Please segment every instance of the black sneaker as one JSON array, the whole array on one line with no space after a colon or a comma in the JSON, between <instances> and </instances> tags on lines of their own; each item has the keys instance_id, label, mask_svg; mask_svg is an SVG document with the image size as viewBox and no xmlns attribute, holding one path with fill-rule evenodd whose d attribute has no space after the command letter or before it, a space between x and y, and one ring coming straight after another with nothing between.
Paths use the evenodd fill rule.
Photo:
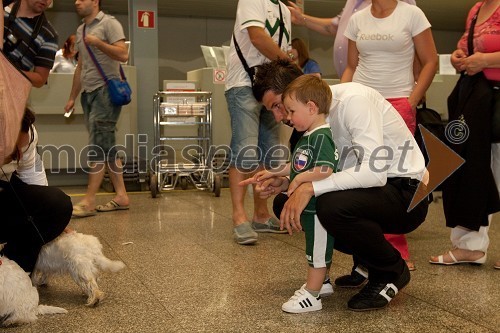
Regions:
<instances>
[{"instance_id":1,"label":"black sneaker","mask_svg":"<svg viewBox=\"0 0 500 333\"><path fill-rule=\"evenodd\" d=\"M368 280L366 276L368 276L367 272L363 270L359 265L350 275L345 275L338 278L334 281L335 285L339 287L346 288L356 288L362 286ZM359 273L360 268L364 274L365 275L363 275Z\"/></svg>"},{"instance_id":2,"label":"black sneaker","mask_svg":"<svg viewBox=\"0 0 500 333\"><path fill-rule=\"evenodd\" d=\"M405 264L402 275L393 283L380 283L369 281L363 289L357 294L352 297L348 302L348 309L355 311L364 311L380 309L385 307L396 295L400 291L410 282L410 273L407 266Z\"/></svg>"}]
</instances>

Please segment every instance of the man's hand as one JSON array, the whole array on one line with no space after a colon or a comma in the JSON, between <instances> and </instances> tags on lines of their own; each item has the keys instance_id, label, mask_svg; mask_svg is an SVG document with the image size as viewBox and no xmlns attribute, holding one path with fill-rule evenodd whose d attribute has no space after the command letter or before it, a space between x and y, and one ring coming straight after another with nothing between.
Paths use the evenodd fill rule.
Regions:
<instances>
[{"instance_id":1,"label":"man's hand","mask_svg":"<svg viewBox=\"0 0 500 333\"><path fill-rule=\"evenodd\" d=\"M95 46L98 47L98 44L102 42L102 40L95 36L90 34L89 34L85 36L84 41L89 45Z\"/></svg>"},{"instance_id":2,"label":"man's hand","mask_svg":"<svg viewBox=\"0 0 500 333\"><path fill-rule=\"evenodd\" d=\"M65 113L68 112L74 108L75 101L71 99L67 101L67 103L65 107L64 106Z\"/></svg>"},{"instance_id":3,"label":"man's hand","mask_svg":"<svg viewBox=\"0 0 500 333\"><path fill-rule=\"evenodd\" d=\"M295 177L293 181L292 181L288 187L287 194L290 197L293 193L303 182L302 182L297 178L301 178L299 177Z\"/></svg>"},{"instance_id":4,"label":"man's hand","mask_svg":"<svg viewBox=\"0 0 500 333\"><path fill-rule=\"evenodd\" d=\"M282 212L280 216L280 225L281 229L286 229L290 235L295 231L297 232L302 230L302 227L300 223L300 216L303 211L314 194L314 190L311 182L307 182L300 185L289 198L285 204L283 208Z\"/></svg>"}]
</instances>

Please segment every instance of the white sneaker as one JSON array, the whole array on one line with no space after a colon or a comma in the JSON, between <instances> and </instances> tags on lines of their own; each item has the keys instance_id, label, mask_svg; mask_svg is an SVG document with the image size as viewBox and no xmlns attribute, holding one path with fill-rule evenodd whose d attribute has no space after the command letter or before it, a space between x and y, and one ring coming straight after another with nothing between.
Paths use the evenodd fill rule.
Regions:
<instances>
[{"instance_id":1,"label":"white sneaker","mask_svg":"<svg viewBox=\"0 0 500 333\"><path fill-rule=\"evenodd\" d=\"M321 296L315 297L312 295L302 286L299 290L295 291L294 295L285 303L282 306L282 311L290 313L301 313L308 312L317 311L322 309L322 305Z\"/></svg>"}]
</instances>

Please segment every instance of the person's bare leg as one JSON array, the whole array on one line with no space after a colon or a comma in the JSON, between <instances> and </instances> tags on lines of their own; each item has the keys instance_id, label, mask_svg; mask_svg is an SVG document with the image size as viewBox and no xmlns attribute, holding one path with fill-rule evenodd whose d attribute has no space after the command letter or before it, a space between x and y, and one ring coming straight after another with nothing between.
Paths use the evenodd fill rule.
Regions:
<instances>
[{"instance_id":1,"label":"person's bare leg","mask_svg":"<svg viewBox=\"0 0 500 333\"><path fill-rule=\"evenodd\" d=\"M260 198L256 191L255 190L255 185L253 186L254 190L253 192L254 206L254 211L252 221L256 222L263 223L267 222L271 216L268 209L267 202L267 198L265 199ZM263 169L262 167L257 170L257 172Z\"/></svg>"},{"instance_id":2,"label":"person's bare leg","mask_svg":"<svg viewBox=\"0 0 500 333\"><path fill-rule=\"evenodd\" d=\"M268 221L271 216L267 204L267 199L263 199L259 197L255 190L255 185L254 187L253 195L254 199L254 210L253 217L252 221L260 223L264 223Z\"/></svg>"},{"instance_id":3,"label":"person's bare leg","mask_svg":"<svg viewBox=\"0 0 500 333\"><path fill-rule=\"evenodd\" d=\"M326 267L322 268L315 268L308 266L306 285L306 289L311 292L311 291L315 293L319 294L320 291L322 286L325 279L325 276L327 272L327 268Z\"/></svg>"},{"instance_id":4,"label":"person's bare leg","mask_svg":"<svg viewBox=\"0 0 500 333\"><path fill-rule=\"evenodd\" d=\"M248 178L249 174L242 173L234 167L229 168L229 184L231 196L232 206L233 211L232 216L234 226L237 226L249 220L248 219L244 206L244 199L246 192L246 186L240 186L238 183Z\"/></svg>"},{"instance_id":5,"label":"person's bare leg","mask_svg":"<svg viewBox=\"0 0 500 333\"><path fill-rule=\"evenodd\" d=\"M105 169L105 163L92 163L89 173L87 190L85 195L83 199L79 203L79 205L85 205L87 210L94 210L96 205L95 202L97 192L98 192L104 177Z\"/></svg>"},{"instance_id":6,"label":"person's bare leg","mask_svg":"<svg viewBox=\"0 0 500 333\"><path fill-rule=\"evenodd\" d=\"M123 173L122 161L119 159L115 159L117 160L108 162L108 166L109 176L115 190L116 194L113 199L117 204L121 206L125 206L129 205L129 199L124 182Z\"/></svg>"}]
</instances>

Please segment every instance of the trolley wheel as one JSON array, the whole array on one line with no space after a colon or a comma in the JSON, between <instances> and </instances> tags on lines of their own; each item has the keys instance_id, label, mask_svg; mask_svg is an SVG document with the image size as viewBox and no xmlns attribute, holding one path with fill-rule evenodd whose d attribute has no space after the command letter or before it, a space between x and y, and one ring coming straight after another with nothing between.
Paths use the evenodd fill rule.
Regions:
<instances>
[{"instance_id":1,"label":"trolley wheel","mask_svg":"<svg viewBox=\"0 0 500 333\"><path fill-rule=\"evenodd\" d=\"M182 176L179 181L181 189L184 190L186 190L188 186L188 184L187 177Z\"/></svg>"},{"instance_id":2,"label":"trolley wheel","mask_svg":"<svg viewBox=\"0 0 500 333\"><path fill-rule=\"evenodd\" d=\"M158 180L157 176L155 172L149 172L149 187L151 192L152 198L156 198L159 192L158 187Z\"/></svg>"},{"instance_id":3,"label":"trolley wheel","mask_svg":"<svg viewBox=\"0 0 500 333\"><path fill-rule=\"evenodd\" d=\"M214 182L213 187L213 191L215 195L215 197L220 197L221 189L221 177L219 174L215 174L214 178L213 176Z\"/></svg>"}]
</instances>

